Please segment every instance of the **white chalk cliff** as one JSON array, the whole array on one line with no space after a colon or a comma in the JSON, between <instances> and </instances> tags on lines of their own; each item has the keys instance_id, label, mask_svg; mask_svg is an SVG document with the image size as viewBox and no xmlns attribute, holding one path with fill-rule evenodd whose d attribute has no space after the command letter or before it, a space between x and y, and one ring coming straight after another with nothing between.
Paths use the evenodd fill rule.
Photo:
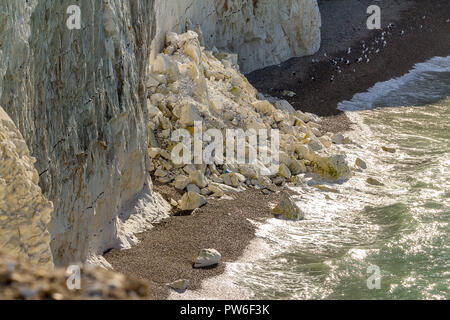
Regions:
<instances>
[{"instance_id":1,"label":"white chalk cliff","mask_svg":"<svg viewBox=\"0 0 450 320\"><path fill-rule=\"evenodd\" d=\"M66 25L68 6L75 4L69 0L9 0L0 2L0 104L18 128L36 162L35 167L39 175L39 184L45 197L53 202L54 208L49 226L53 258L56 265L63 265L75 261L102 262L99 256L108 248L129 246L136 241L134 234L167 215L168 204L152 190L152 183L148 173L150 162L148 158L148 90L146 84L149 64L163 47L166 31L184 31L188 28L202 32L204 45L238 53L241 69L245 72L280 62L294 56L311 54L320 47L320 17L316 0L217 0L80 0L76 2L81 8L81 30L69 30ZM6 224L19 223L22 211L13 211L6 214L17 214L17 221L1 218L0 230L7 230ZM42 251L42 263L46 264L50 253L43 249L29 250L28 256ZM26 166L32 189L38 177L30 169L30 163L27 159ZM47 209L43 209L39 229L46 223ZM24 145L19 144L17 153L28 157ZM29 241L37 241L31 237L33 231L28 232ZM5 156L3 147L0 161L4 161ZM25 216L30 220L30 212L26 211Z\"/></svg>"}]
</instances>

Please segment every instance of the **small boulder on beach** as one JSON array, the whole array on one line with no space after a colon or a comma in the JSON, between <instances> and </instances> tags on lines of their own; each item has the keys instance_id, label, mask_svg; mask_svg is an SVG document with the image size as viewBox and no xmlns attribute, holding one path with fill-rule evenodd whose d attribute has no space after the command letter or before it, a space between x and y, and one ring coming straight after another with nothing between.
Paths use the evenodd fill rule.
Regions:
<instances>
[{"instance_id":1,"label":"small boulder on beach","mask_svg":"<svg viewBox=\"0 0 450 320\"><path fill-rule=\"evenodd\" d=\"M215 249L202 249L198 254L194 261L194 268L204 268L214 266L218 264L220 262L221 258L221 254Z\"/></svg>"},{"instance_id":2,"label":"small boulder on beach","mask_svg":"<svg viewBox=\"0 0 450 320\"><path fill-rule=\"evenodd\" d=\"M367 165L366 162L359 158L357 158L355 162L355 166L359 168L364 170L367 169Z\"/></svg>"}]
</instances>

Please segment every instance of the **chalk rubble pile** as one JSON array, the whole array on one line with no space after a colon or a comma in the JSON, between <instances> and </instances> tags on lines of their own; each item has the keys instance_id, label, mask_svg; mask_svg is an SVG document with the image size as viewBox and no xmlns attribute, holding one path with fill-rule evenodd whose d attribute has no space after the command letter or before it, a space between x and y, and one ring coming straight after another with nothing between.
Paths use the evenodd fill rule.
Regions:
<instances>
[{"instance_id":1,"label":"chalk rubble pile","mask_svg":"<svg viewBox=\"0 0 450 320\"><path fill-rule=\"evenodd\" d=\"M148 103L149 148L147 153L151 159L148 169L159 183L174 185L176 189L189 191L177 205L183 210L191 210L206 203L207 197L219 197L232 194L249 187L260 189L267 193L273 191L275 185L295 185L301 183L300 174L315 173L327 178L335 180L347 179L352 175L344 154L337 154L332 143L343 143L341 136L321 131L320 118L314 115L294 110L287 101L265 97L256 90L239 71L237 64L237 55L218 51L215 47L210 51L199 45L202 41L196 32L189 31L183 34L167 33L165 50L159 54L148 69L147 86L149 90ZM244 164L228 160L223 162L216 158L209 164L173 163L172 152L180 142L172 140L172 133L178 129L185 129L190 133L193 143L202 143L202 150L212 143L202 136L208 129L218 129L225 138L227 129L242 129L245 133L254 130L266 129L270 138L271 130L279 130L280 143L279 162L276 167L258 160L252 164ZM264 148L271 155L270 147L259 144L257 154ZM201 122L200 134L196 133L196 122ZM247 158L251 150L247 143L245 152ZM219 143L226 151L226 141Z\"/></svg>"}]
</instances>

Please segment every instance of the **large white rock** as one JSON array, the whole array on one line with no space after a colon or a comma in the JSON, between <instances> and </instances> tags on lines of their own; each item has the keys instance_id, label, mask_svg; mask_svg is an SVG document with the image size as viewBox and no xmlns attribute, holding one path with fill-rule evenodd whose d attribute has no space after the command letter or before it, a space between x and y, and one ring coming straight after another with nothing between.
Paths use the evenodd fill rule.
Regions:
<instances>
[{"instance_id":1,"label":"large white rock","mask_svg":"<svg viewBox=\"0 0 450 320\"><path fill-rule=\"evenodd\" d=\"M221 255L217 250L213 249L202 249L198 254L194 261L194 268L204 268L216 265L220 262L221 258Z\"/></svg>"},{"instance_id":2,"label":"large white rock","mask_svg":"<svg viewBox=\"0 0 450 320\"><path fill-rule=\"evenodd\" d=\"M254 103L253 104L255 108L256 111L262 114L267 115L271 115L274 113L275 109L273 105L268 101L266 100L262 100L264 101L258 101Z\"/></svg>"},{"instance_id":3,"label":"large white rock","mask_svg":"<svg viewBox=\"0 0 450 320\"><path fill-rule=\"evenodd\" d=\"M290 170L289 169L285 164L281 164L279 167L278 174L277 172L278 176L288 179L291 178L292 175Z\"/></svg>"},{"instance_id":4,"label":"large white rock","mask_svg":"<svg viewBox=\"0 0 450 320\"><path fill-rule=\"evenodd\" d=\"M281 195L280 201L278 205L273 209L273 213L278 216L282 217L289 220L293 220L296 221L301 220L304 218L304 214L301 210L297 205L290 195L285 192L284 191Z\"/></svg>"},{"instance_id":5,"label":"large white rock","mask_svg":"<svg viewBox=\"0 0 450 320\"><path fill-rule=\"evenodd\" d=\"M240 181L239 179L234 172L230 172L223 175L223 179L225 184L229 186L236 187L238 187L240 183Z\"/></svg>"},{"instance_id":6,"label":"large white rock","mask_svg":"<svg viewBox=\"0 0 450 320\"><path fill-rule=\"evenodd\" d=\"M302 173L306 173L306 167L304 163L304 162L294 159L292 159L289 163L288 167L292 174L292 175L296 175L295 176Z\"/></svg>"},{"instance_id":7,"label":"large white rock","mask_svg":"<svg viewBox=\"0 0 450 320\"><path fill-rule=\"evenodd\" d=\"M188 103L181 107L180 114L180 124L185 127L192 126L193 126L195 121L202 121L202 118L196 106L192 104Z\"/></svg>"}]
</instances>

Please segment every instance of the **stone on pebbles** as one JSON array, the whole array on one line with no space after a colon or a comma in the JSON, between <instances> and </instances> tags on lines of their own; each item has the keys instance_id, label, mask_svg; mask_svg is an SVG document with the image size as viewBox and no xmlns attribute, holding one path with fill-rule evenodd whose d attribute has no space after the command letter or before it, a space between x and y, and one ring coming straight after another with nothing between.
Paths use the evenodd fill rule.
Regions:
<instances>
[{"instance_id":1,"label":"stone on pebbles","mask_svg":"<svg viewBox=\"0 0 450 320\"><path fill-rule=\"evenodd\" d=\"M180 203L180 209L184 211L191 211L196 209L199 208L207 203L207 201L205 197L197 193L191 192L186 192L183 196Z\"/></svg>"},{"instance_id":2,"label":"stone on pebbles","mask_svg":"<svg viewBox=\"0 0 450 320\"><path fill-rule=\"evenodd\" d=\"M224 184L218 183L210 183L208 186L208 190L217 196L220 197L226 194L233 194L239 192L240 190Z\"/></svg>"},{"instance_id":3,"label":"stone on pebbles","mask_svg":"<svg viewBox=\"0 0 450 320\"><path fill-rule=\"evenodd\" d=\"M220 261L221 259L221 255L217 250L213 249L202 249L198 254L194 261L194 268L204 268L213 266L217 265Z\"/></svg>"}]
</instances>

